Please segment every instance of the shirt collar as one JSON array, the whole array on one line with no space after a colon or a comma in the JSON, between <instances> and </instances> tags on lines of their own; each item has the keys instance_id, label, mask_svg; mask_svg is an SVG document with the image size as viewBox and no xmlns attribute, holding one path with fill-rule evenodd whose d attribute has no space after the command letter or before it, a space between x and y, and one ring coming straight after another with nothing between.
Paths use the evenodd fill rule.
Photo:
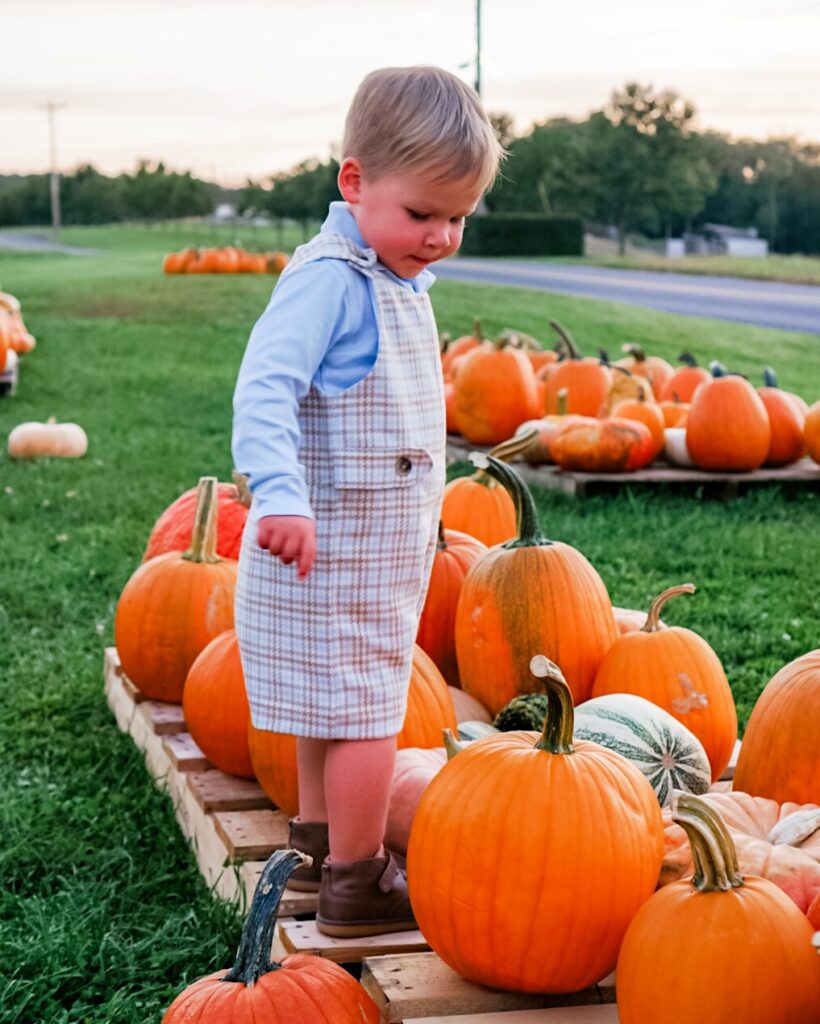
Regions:
<instances>
[{"instance_id":1,"label":"shirt collar","mask_svg":"<svg viewBox=\"0 0 820 1024\"><path fill-rule=\"evenodd\" d=\"M330 203L328 214L321 228L321 232L343 235L363 250L370 248L362 237L355 220L347 204L342 201L335 201ZM425 267L415 278L402 278L385 268L396 281L410 288L418 293L426 292L436 280L435 275Z\"/></svg>"}]
</instances>

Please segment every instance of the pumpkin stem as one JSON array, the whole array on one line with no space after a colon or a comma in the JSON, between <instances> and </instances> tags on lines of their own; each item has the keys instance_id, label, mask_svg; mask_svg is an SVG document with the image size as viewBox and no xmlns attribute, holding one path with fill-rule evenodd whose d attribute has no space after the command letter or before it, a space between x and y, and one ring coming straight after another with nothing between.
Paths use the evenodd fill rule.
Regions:
<instances>
[{"instance_id":1,"label":"pumpkin stem","mask_svg":"<svg viewBox=\"0 0 820 1024\"><path fill-rule=\"evenodd\" d=\"M452 335L448 332L442 332L439 336L440 353L443 355L447 350L452 342Z\"/></svg>"},{"instance_id":2,"label":"pumpkin stem","mask_svg":"<svg viewBox=\"0 0 820 1024\"><path fill-rule=\"evenodd\" d=\"M548 708L542 735L535 745L536 748L554 754L568 754L573 752L574 712L571 693L562 672L557 664L542 655L537 655L530 661L530 671L543 684L547 696Z\"/></svg>"},{"instance_id":3,"label":"pumpkin stem","mask_svg":"<svg viewBox=\"0 0 820 1024\"><path fill-rule=\"evenodd\" d=\"M606 366L612 369L612 365L610 357L607 351L603 348L599 348L599 360L601 364Z\"/></svg>"},{"instance_id":4,"label":"pumpkin stem","mask_svg":"<svg viewBox=\"0 0 820 1024\"><path fill-rule=\"evenodd\" d=\"M779 386L775 371L770 367L765 367L763 370L763 378L765 386L774 388L778 388Z\"/></svg>"},{"instance_id":5,"label":"pumpkin stem","mask_svg":"<svg viewBox=\"0 0 820 1024\"><path fill-rule=\"evenodd\" d=\"M531 493L522 479L512 468L493 456L471 451L469 458L473 465L484 471L504 486L512 498L516 512L517 537L502 544L505 549L524 547L540 546L553 543L545 538L541 532L536 508Z\"/></svg>"},{"instance_id":6,"label":"pumpkin stem","mask_svg":"<svg viewBox=\"0 0 820 1024\"><path fill-rule=\"evenodd\" d=\"M565 387L558 390L556 398L556 414L560 416L564 416L568 414L568 399L569 389Z\"/></svg>"},{"instance_id":7,"label":"pumpkin stem","mask_svg":"<svg viewBox=\"0 0 820 1024\"><path fill-rule=\"evenodd\" d=\"M580 351L567 330L555 321L550 320L549 323L550 328L558 335L569 358L574 359L581 359Z\"/></svg>"},{"instance_id":8,"label":"pumpkin stem","mask_svg":"<svg viewBox=\"0 0 820 1024\"><path fill-rule=\"evenodd\" d=\"M723 364L716 360L709 363L709 370L713 378L717 378L727 376L729 371L727 369Z\"/></svg>"},{"instance_id":9,"label":"pumpkin stem","mask_svg":"<svg viewBox=\"0 0 820 1024\"><path fill-rule=\"evenodd\" d=\"M679 354L677 358L677 361L689 367L696 367L699 365L694 355L687 351Z\"/></svg>"},{"instance_id":10,"label":"pumpkin stem","mask_svg":"<svg viewBox=\"0 0 820 1024\"><path fill-rule=\"evenodd\" d=\"M684 829L691 844L696 871L692 879L693 886L701 892L726 891L743 886L743 878L739 871L735 847L727 828L718 812L697 796L674 789L671 802L672 819Z\"/></svg>"},{"instance_id":11,"label":"pumpkin stem","mask_svg":"<svg viewBox=\"0 0 820 1024\"><path fill-rule=\"evenodd\" d=\"M295 850L289 849L274 852L267 862L258 881L247 918L244 925L234 964L221 981L242 983L249 987L256 983L263 975L279 969L281 965L271 960L270 956L280 901L290 875L299 865L311 863L310 858Z\"/></svg>"},{"instance_id":12,"label":"pumpkin stem","mask_svg":"<svg viewBox=\"0 0 820 1024\"><path fill-rule=\"evenodd\" d=\"M222 560L216 553L217 531L217 477L210 476L200 478L197 491L197 499L191 543L188 549L181 557L186 560L199 563L215 563Z\"/></svg>"},{"instance_id":13,"label":"pumpkin stem","mask_svg":"<svg viewBox=\"0 0 820 1024\"><path fill-rule=\"evenodd\" d=\"M686 583L673 587L669 588L656 597L651 604L647 616L646 622L641 630L650 633L661 631L666 628L659 623L661 609L667 600L675 596L685 593L693 594L696 590L695 584Z\"/></svg>"},{"instance_id":14,"label":"pumpkin stem","mask_svg":"<svg viewBox=\"0 0 820 1024\"><path fill-rule=\"evenodd\" d=\"M636 362L640 363L646 361L646 356L645 352L641 346L633 343L629 343L622 345L622 352L632 355Z\"/></svg>"},{"instance_id":15,"label":"pumpkin stem","mask_svg":"<svg viewBox=\"0 0 820 1024\"><path fill-rule=\"evenodd\" d=\"M443 743L447 756L448 761L464 749L464 743L457 739L450 728L443 729Z\"/></svg>"},{"instance_id":16,"label":"pumpkin stem","mask_svg":"<svg viewBox=\"0 0 820 1024\"><path fill-rule=\"evenodd\" d=\"M493 447L488 454L500 460L506 461L524 453L538 434L538 428L533 428L521 434L517 434ZM485 484L491 488L497 486L497 482L482 470L478 470L472 477L476 482Z\"/></svg>"},{"instance_id":17,"label":"pumpkin stem","mask_svg":"<svg viewBox=\"0 0 820 1024\"><path fill-rule=\"evenodd\" d=\"M237 489L237 500L246 507L250 509L252 502L252 496L249 487L248 477L235 469L232 472L232 481Z\"/></svg>"},{"instance_id":18,"label":"pumpkin stem","mask_svg":"<svg viewBox=\"0 0 820 1024\"><path fill-rule=\"evenodd\" d=\"M480 342L484 341L484 336L482 330L480 320L479 318L474 318L473 325L473 336Z\"/></svg>"},{"instance_id":19,"label":"pumpkin stem","mask_svg":"<svg viewBox=\"0 0 820 1024\"><path fill-rule=\"evenodd\" d=\"M445 538L443 521L439 518L438 529L437 550L442 551L446 550L448 546Z\"/></svg>"}]
</instances>

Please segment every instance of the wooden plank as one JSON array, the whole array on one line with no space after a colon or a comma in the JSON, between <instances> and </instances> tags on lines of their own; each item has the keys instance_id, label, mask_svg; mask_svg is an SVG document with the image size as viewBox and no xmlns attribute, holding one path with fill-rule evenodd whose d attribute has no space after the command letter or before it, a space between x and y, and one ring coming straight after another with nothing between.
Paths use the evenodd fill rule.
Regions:
<instances>
[{"instance_id":1,"label":"wooden plank","mask_svg":"<svg viewBox=\"0 0 820 1024\"><path fill-rule=\"evenodd\" d=\"M143 700L140 705L140 712L145 715L152 730L156 735L171 735L186 732L183 710L181 706L152 700Z\"/></svg>"},{"instance_id":2,"label":"wooden plank","mask_svg":"<svg viewBox=\"0 0 820 1024\"><path fill-rule=\"evenodd\" d=\"M163 738L163 745L170 762L176 770L183 773L204 771L213 767L188 732L168 735Z\"/></svg>"},{"instance_id":3,"label":"wooden plank","mask_svg":"<svg viewBox=\"0 0 820 1024\"><path fill-rule=\"evenodd\" d=\"M217 811L213 816L216 829L226 847L230 860L266 860L274 850L287 848L289 834L288 816L279 810Z\"/></svg>"},{"instance_id":4,"label":"wooden plank","mask_svg":"<svg viewBox=\"0 0 820 1024\"><path fill-rule=\"evenodd\" d=\"M363 964L361 982L379 1007L385 1022L401 1022L408 1018L440 1016L444 1014L466 1014L615 1002L614 973L597 985L576 993L559 995L505 992L491 989L464 979L441 960L434 952L390 956L368 957Z\"/></svg>"},{"instance_id":5,"label":"wooden plank","mask_svg":"<svg viewBox=\"0 0 820 1024\"><path fill-rule=\"evenodd\" d=\"M619 1018L615 1004L595 1005L505 1012L505 1011L482 1014L453 1015L433 1018L405 1018L403 1024L618 1024Z\"/></svg>"},{"instance_id":6,"label":"wooden plank","mask_svg":"<svg viewBox=\"0 0 820 1024\"><path fill-rule=\"evenodd\" d=\"M315 914L318 906L318 892L300 892L286 888L279 906L278 916L282 918L293 917L298 915ZM255 890L261 873L265 865L265 860L244 862L240 867L240 875L244 889L251 897Z\"/></svg>"},{"instance_id":7,"label":"wooden plank","mask_svg":"<svg viewBox=\"0 0 820 1024\"><path fill-rule=\"evenodd\" d=\"M188 772L187 777L187 784L198 804L206 812L263 809L274 809L274 806L259 784L254 780L228 775L215 768L200 772Z\"/></svg>"},{"instance_id":8,"label":"wooden plank","mask_svg":"<svg viewBox=\"0 0 820 1024\"><path fill-rule=\"evenodd\" d=\"M310 953L324 957L338 963L352 963L360 961L367 957L397 953L426 952L430 949L419 930L389 933L382 935L341 939L325 935L319 931L315 921L284 921L279 922L279 934L282 944L289 953Z\"/></svg>"}]
</instances>

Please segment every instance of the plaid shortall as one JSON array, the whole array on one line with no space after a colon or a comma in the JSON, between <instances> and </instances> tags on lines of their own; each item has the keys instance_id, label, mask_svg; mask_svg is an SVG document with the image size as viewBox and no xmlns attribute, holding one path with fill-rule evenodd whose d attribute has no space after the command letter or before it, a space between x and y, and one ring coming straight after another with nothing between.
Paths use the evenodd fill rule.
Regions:
<instances>
[{"instance_id":1,"label":"plaid shortall","mask_svg":"<svg viewBox=\"0 0 820 1024\"><path fill-rule=\"evenodd\" d=\"M324 395L314 385L300 405L300 461L304 468L317 531L317 559L307 579L298 580L294 564L286 566L257 545L257 517L251 508L240 555L235 614L243 671L254 725L263 730L327 739L378 739L399 733L405 716L414 640L434 558L445 470L445 412L437 331L428 295L401 286L379 262L373 249L362 249L343 235L322 233L296 251L285 273L321 258L343 259L369 280L378 326L378 356L369 375L341 394Z\"/></svg>"}]
</instances>

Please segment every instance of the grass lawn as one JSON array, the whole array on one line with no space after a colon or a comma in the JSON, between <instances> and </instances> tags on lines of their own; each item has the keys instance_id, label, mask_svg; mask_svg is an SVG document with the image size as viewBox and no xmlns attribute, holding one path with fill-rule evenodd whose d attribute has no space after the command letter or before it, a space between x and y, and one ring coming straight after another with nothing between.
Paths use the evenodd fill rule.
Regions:
<instances>
[{"instance_id":1,"label":"grass lawn","mask_svg":"<svg viewBox=\"0 0 820 1024\"><path fill-rule=\"evenodd\" d=\"M763 258L743 258L735 256L711 255L696 256L690 255L676 259L669 259L665 255L652 253L635 253L622 256L591 256L577 262L607 267L705 275L716 275L814 285L820 285L820 257L796 255L773 255Z\"/></svg>"},{"instance_id":2,"label":"grass lawn","mask_svg":"<svg viewBox=\"0 0 820 1024\"><path fill-rule=\"evenodd\" d=\"M266 304L273 280L266 277L163 277L161 254L188 239L143 229L75 229L65 239L106 249L92 258L0 252L0 288L18 295L39 348L23 359L19 395L0 400L0 534L4 554L0 579L0 944L0 1022L155 1024L174 995L193 978L231 962L240 929L235 911L212 900L178 831L167 798L154 789L130 740L118 733L102 693L102 651L113 642L113 615L121 589L139 562L150 527L163 508L203 473L229 479L231 390L250 328ZM697 497L633 491L577 502L552 492L537 494L546 533L580 547L601 573L616 604L641 608L664 587L691 579L700 591L667 607L665 620L699 630L723 659L744 721L764 683L779 666L819 644L816 605L820 495L770 487L729 503L701 502ZM817 338L638 310L633 307L520 290L442 282L431 292L442 330L465 334L478 314L488 333L509 325L545 338L548 318L559 319L590 352L630 339L670 358L688 348L704 360L717 357L758 379L763 365L774 364L784 385L813 400L820 396ZM90 438L89 454L80 461L9 462L4 440L16 422L50 416L82 423Z\"/></svg>"}]
</instances>

